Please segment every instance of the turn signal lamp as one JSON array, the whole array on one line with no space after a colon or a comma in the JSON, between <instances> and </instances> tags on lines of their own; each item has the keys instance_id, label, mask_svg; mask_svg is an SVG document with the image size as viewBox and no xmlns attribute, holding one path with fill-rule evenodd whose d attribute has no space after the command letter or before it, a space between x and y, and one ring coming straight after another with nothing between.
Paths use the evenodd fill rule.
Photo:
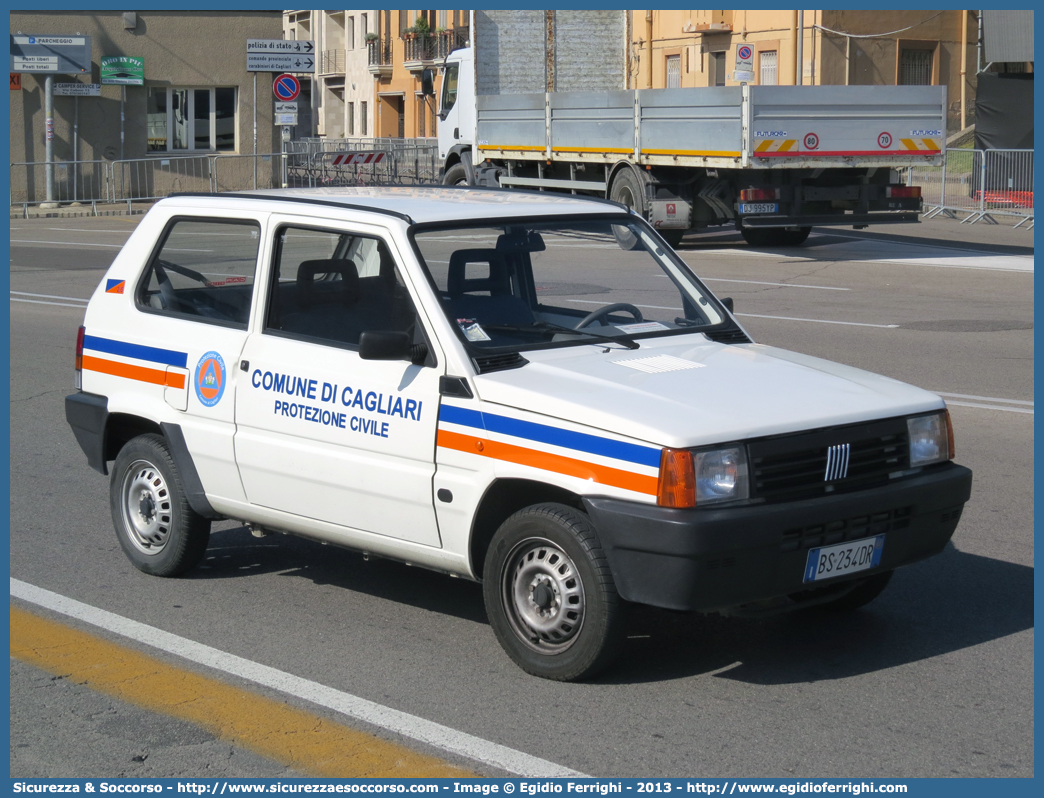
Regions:
<instances>
[{"instance_id":1,"label":"turn signal lamp","mask_svg":"<svg viewBox=\"0 0 1044 798\"><path fill-rule=\"evenodd\" d=\"M657 492L657 504L662 507L683 508L691 508L696 506L696 485L692 453L687 450L664 448L662 452Z\"/></svg>"}]
</instances>

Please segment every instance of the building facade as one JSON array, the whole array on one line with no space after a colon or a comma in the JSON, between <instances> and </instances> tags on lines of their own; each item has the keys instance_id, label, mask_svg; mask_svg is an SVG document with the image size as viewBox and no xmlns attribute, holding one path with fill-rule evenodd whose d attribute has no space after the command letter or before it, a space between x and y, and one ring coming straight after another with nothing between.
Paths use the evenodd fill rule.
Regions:
<instances>
[{"instance_id":1,"label":"building facade","mask_svg":"<svg viewBox=\"0 0 1044 798\"><path fill-rule=\"evenodd\" d=\"M54 75L55 82L101 83L100 62L104 57L127 56L144 59L144 85L101 85L99 96L55 96L54 101L52 144L55 161L167 159L173 156L250 154L280 151L273 119L272 73L253 73L246 71L246 43L248 38L282 39L279 11L148 11L34 12L12 11L9 15L11 34L91 36L91 75ZM10 155L12 163L45 161L46 128L43 73L22 73L19 90L10 91L11 129Z\"/></svg>"},{"instance_id":2,"label":"building facade","mask_svg":"<svg viewBox=\"0 0 1044 798\"><path fill-rule=\"evenodd\" d=\"M752 85L946 85L949 133L954 133L973 123L978 29L977 11L912 11L748 10L630 11L631 52L627 85L632 88L653 88L740 85L736 78L737 50L744 45L751 47L753 79L745 81Z\"/></svg>"}]
</instances>

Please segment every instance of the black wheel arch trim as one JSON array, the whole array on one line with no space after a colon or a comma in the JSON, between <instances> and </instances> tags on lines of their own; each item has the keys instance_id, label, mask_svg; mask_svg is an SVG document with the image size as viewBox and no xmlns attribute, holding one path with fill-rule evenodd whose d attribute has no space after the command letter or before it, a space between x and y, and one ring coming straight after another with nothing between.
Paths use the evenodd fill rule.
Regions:
<instances>
[{"instance_id":1,"label":"black wheel arch trim","mask_svg":"<svg viewBox=\"0 0 1044 798\"><path fill-rule=\"evenodd\" d=\"M163 422L159 425L167 441L170 453L178 470L182 485L187 500L194 511L208 519L217 520L225 517L215 511L207 498L189 451L180 425Z\"/></svg>"},{"instance_id":2,"label":"black wheel arch trim","mask_svg":"<svg viewBox=\"0 0 1044 798\"><path fill-rule=\"evenodd\" d=\"M83 392L67 395L65 404L67 420L91 468L104 475L108 475L105 447L105 435L108 418L107 397Z\"/></svg>"}]
</instances>

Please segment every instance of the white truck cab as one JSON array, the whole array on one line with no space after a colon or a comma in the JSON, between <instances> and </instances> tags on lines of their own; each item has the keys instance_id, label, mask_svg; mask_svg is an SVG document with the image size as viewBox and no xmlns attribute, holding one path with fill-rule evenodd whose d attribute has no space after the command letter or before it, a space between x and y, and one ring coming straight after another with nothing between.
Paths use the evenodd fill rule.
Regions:
<instances>
[{"instance_id":1,"label":"white truck cab","mask_svg":"<svg viewBox=\"0 0 1044 798\"><path fill-rule=\"evenodd\" d=\"M940 552L951 538L970 493L971 472L952 462L953 438L945 403L935 394L856 369L757 343L646 221L619 205L599 200L493 189L404 187L277 191L172 197L158 202L137 227L91 298L77 344L78 392L66 398L67 418L91 466L110 477L110 503L118 540L135 567L158 576L176 576L196 566L207 547L211 519L237 519L257 534L291 533L483 582L490 623L506 652L529 673L561 680L588 677L608 665L620 644L626 602L690 611L757 614L817 605L849 610L875 598L896 568Z\"/></svg>"}]
</instances>

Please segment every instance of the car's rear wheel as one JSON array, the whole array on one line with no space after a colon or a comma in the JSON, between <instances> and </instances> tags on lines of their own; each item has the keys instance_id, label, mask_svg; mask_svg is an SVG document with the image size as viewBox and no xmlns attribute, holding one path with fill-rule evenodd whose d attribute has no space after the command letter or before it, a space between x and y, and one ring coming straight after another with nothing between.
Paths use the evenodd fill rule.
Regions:
<instances>
[{"instance_id":1,"label":"car's rear wheel","mask_svg":"<svg viewBox=\"0 0 1044 798\"><path fill-rule=\"evenodd\" d=\"M140 571L159 576L177 576L193 568L202 559L209 540L210 521L194 511L187 501L180 477L164 439L160 435L146 434L135 438L126 444L116 458L110 480L110 508L119 543L130 560Z\"/></svg>"},{"instance_id":2,"label":"car's rear wheel","mask_svg":"<svg viewBox=\"0 0 1044 798\"><path fill-rule=\"evenodd\" d=\"M623 635L622 606L606 559L587 515L561 504L539 504L523 509L507 519L494 536L486 557L484 573L484 596L490 623L502 647L523 670L548 679L570 681L594 676L608 666L617 654Z\"/></svg>"}]
</instances>

